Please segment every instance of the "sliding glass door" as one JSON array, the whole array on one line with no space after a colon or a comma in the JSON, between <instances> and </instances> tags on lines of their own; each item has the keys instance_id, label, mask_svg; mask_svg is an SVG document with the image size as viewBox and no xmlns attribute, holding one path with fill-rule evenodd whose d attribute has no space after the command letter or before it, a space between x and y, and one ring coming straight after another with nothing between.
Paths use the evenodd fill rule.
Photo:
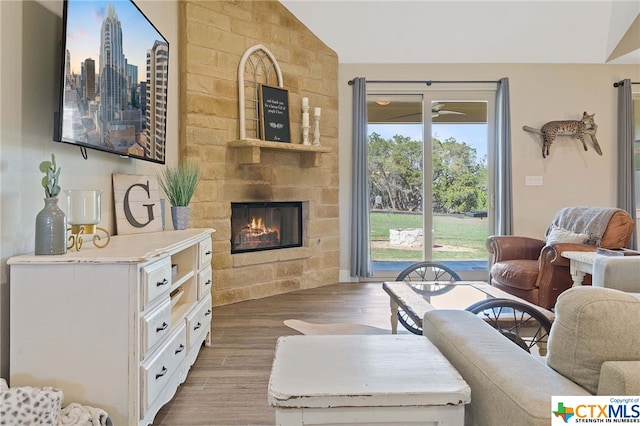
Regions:
<instances>
[{"instance_id":1,"label":"sliding glass door","mask_svg":"<svg viewBox=\"0 0 640 426\"><path fill-rule=\"evenodd\" d=\"M488 144L493 135L492 126L495 90L487 92L451 91L374 92L370 90L368 96L369 174L371 241L371 251L375 277L394 277L405 267L414 262L428 260L443 262L464 277L466 269L475 263L478 269L486 269L487 256L484 242L490 231L488 202L490 198Z\"/></svg>"}]
</instances>

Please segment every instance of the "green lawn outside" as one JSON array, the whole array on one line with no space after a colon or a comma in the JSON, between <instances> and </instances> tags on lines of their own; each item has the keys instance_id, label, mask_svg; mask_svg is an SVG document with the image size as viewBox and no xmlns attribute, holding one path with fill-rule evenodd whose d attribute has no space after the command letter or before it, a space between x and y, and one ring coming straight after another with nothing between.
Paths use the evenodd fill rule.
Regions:
<instances>
[{"instance_id":1,"label":"green lawn outside","mask_svg":"<svg viewBox=\"0 0 640 426\"><path fill-rule=\"evenodd\" d=\"M433 220L433 229L435 236L435 245L433 253L433 260L483 260L487 258L487 252L485 246L486 239L488 235L488 220L460 215L434 215ZM395 246L390 248L384 245L389 242L389 229L422 228L422 216L418 214L371 212L370 217L370 232L372 244L372 260L422 260L422 249L403 249Z\"/></svg>"}]
</instances>

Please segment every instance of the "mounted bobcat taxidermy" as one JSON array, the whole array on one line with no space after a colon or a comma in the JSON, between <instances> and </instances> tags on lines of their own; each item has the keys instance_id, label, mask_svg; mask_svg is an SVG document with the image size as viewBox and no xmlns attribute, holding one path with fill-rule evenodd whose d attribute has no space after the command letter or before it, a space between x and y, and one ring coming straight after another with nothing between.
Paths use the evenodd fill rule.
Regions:
<instances>
[{"instance_id":1,"label":"mounted bobcat taxidermy","mask_svg":"<svg viewBox=\"0 0 640 426\"><path fill-rule=\"evenodd\" d=\"M597 126L594 121L594 114L590 115L585 111L581 120L552 121L545 124L539 130L528 126L523 126L523 130L534 133L541 134L543 137L542 154L544 159L549 153L549 149L551 145L555 140L557 136L572 136L579 139L582 143L585 151L589 150L585 141L585 135L588 135L596 152L602 156L602 152L596 137Z\"/></svg>"}]
</instances>

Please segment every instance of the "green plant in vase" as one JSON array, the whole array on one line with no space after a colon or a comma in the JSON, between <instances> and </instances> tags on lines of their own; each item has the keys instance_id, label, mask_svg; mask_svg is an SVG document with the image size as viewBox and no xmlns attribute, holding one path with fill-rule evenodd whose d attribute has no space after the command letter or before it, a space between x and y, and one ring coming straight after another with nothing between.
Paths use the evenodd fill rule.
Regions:
<instances>
[{"instance_id":1,"label":"green plant in vase","mask_svg":"<svg viewBox=\"0 0 640 426\"><path fill-rule=\"evenodd\" d=\"M57 168L57 165L55 160L55 156L52 152L51 157L51 161L44 161L40 163L39 168L45 175L42 179L42 185L45 191L46 198L57 197L59 194L61 189L59 185L59 179L61 168Z\"/></svg>"},{"instance_id":2,"label":"green plant in vase","mask_svg":"<svg viewBox=\"0 0 640 426\"><path fill-rule=\"evenodd\" d=\"M169 201L171 205L172 222L175 230L186 229L190 215L190 209L189 205L200 179L200 169L198 164L194 163L182 163L177 166L169 166L162 170L158 177L160 186Z\"/></svg>"},{"instance_id":3,"label":"green plant in vase","mask_svg":"<svg viewBox=\"0 0 640 426\"><path fill-rule=\"evenodd\" d=\"M66 233L67 231L67 219L65 214L58 206L58 196L61 189L59 183L61 168L58 168L55 160L55 156L52 152L51 157L51 161L43 161L39 166L39 170L45 174L41 181L43 187L45 192L45 207L36 215L35 242L35 249L34 251L36 255L53 255L66 253L67 249Z\"/></svg>"}]
</instances>

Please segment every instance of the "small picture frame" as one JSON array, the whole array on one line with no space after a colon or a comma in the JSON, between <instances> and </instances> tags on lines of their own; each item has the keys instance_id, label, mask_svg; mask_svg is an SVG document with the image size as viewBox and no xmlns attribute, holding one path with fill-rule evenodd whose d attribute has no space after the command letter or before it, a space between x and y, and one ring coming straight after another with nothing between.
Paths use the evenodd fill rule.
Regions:
<instances>
[{"instance_id":1,"label":"small picture frame","mask_svg":"<svg viewBox=\"0 0 640 426\"><path fill-rule=\"evenodd\" d=\"M290 142L290 119L288 97L288 92L286 89L264 85L260 85L259 95L260 101L260 130L261 138L266 141L283 142Z\"/></svg>"}]
</instances>

